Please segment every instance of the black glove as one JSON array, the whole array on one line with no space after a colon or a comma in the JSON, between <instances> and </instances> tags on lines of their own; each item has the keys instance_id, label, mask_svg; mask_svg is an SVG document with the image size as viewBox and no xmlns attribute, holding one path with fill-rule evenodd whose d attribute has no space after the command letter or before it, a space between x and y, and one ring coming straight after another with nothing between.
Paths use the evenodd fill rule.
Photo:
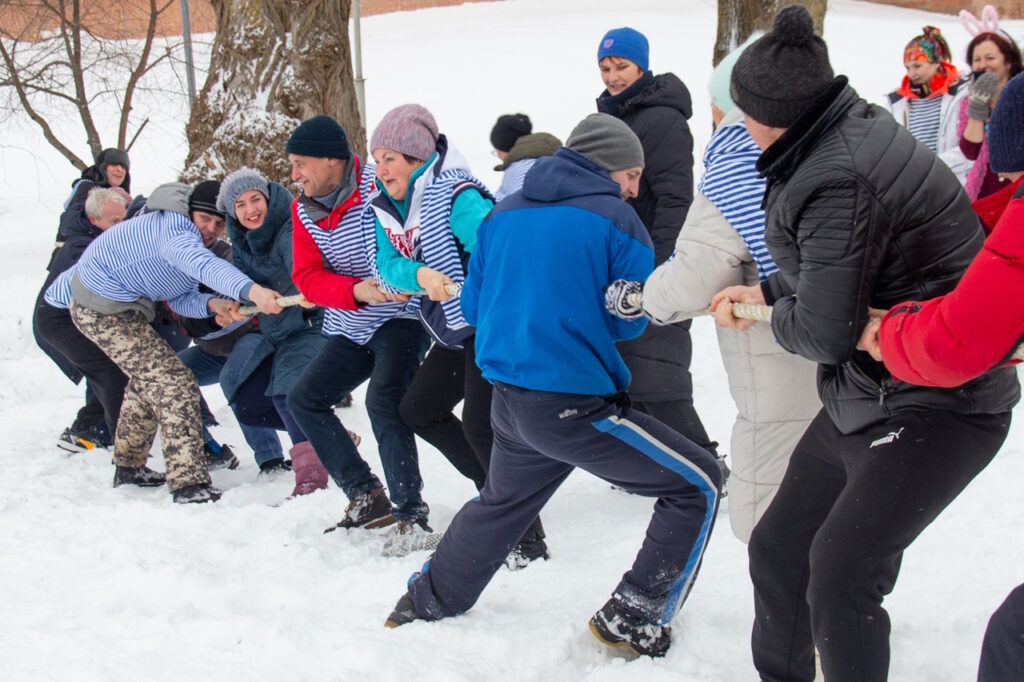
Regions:
<instances>
[{"instance_id":1,"label":"black glove","mask_svg":"<svg viewBox=\"0 0 1024 682\"><path fill-rule=\"evenodd\" d=\"M642 304L642 295L643 283L641 282L619 279L611 283L605 290L605 307L610 314L625 320L635 320L643 315Z\"/></svg>"},{"instance_id":2,"label":"black glove","mask_svg":"<svg viewBox=\"0 0 1024 682\"><path fill-rule=\"evenodd\" d=\"M996 92L998 85L998 78L994 73L985 72L971 83L966 111L970 119L985 121L989 115L989 102Z\"/></svg>"}]
</instances>

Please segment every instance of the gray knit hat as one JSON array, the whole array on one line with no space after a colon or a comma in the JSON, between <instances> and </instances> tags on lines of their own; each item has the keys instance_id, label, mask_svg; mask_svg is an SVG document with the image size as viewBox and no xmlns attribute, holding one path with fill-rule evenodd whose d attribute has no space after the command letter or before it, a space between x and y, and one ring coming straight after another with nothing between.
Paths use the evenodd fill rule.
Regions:
<instances>
[{"instance_id":1,"label":"gray knit hat","mask_svg":"<svg viewBox=\"0 0 1024 682\"><path fill-rule=\"evenodd\" d=\"M370 141L370 149L371 153L377 149L390 149L417 159L425 161L434 154L439 133L438 126L432 114L424 107L418 104L405 104L394 108L385 115L374 131Z\"/></svg>"},{"instance_id":2,"label":"gray knit hat","mask_svg":"<svg viewBox=\"0 0 1024 682\"><path fill-rule=\"evenodd\" d=\"M220 212L229 215L232 219L237 219L234 208L235 204L240 196L248 190L257 190L269 200L269 185L267 179L257 171L246 166L231 173L222 180L217 199L217 207Z\"/></svg>"},{"instance_id":3,"label":"gray knit hat","mask_svg":"<svg viewBox=\"0 0 1024 682\"><path fill-rule=\"evenodd\" d=\"M778 12L771 31L750 45L737 60L731 74L731 95L736 104L746 115L765 126L787 128L828 88L834 78L825 42L814 33L812 19L806 8L801 5L789 5Z\"/></svg>"},{"instance_id":4,"label":"gray knit hat","mask_svg":"<svg viewBox=\"0 0 1024 682\"><path fill-rule=\"evenodd\" d=\"M566 142L566 147L589 158L610 173L619 170L644 166L644 153L640 140L626 123L611 115L603 113L596 113L588 116L575 127Z\"/></svg>"}]
</instances>

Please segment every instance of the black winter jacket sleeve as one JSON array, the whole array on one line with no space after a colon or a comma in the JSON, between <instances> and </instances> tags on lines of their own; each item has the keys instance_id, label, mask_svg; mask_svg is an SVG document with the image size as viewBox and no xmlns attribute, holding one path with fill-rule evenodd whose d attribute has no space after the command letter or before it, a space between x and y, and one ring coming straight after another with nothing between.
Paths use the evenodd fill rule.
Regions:
<instances>
[{"instance_id":1,"label":"black winter jacket sleeve","mask_svg":"<svg viewBox=\"0 0 1024 682\"><path fill-rule=\"evenodd\" d=\"M867 310L872 300L876 277L889 246L892 232L887 216L868 188L857 178L849 176L817 189L802 206L799 217L793 216L797 224L784 227L800 247L799 277L794 295L781 297L774 304L772 328L781 345L788 350L820 363L841 364L852 358L861 331L867 321Z\"/></svg>"},{"instance_id":2,"label":"black winter jacket sleeve","mask_svg":"<svg viewBox=\"0 0 1024 682\"><path fill-rule=\"evenodd\" d=\"M655 264L659 265L667 260L673 253L675 243L693 199L693 139L686 121L678 112L667 108L649 109L651 121L645 121L641 136L645 159L642 183L647 185L646 197L637 200L638 212L648 227L655 250Z\"/></svg>"}]
</instances>

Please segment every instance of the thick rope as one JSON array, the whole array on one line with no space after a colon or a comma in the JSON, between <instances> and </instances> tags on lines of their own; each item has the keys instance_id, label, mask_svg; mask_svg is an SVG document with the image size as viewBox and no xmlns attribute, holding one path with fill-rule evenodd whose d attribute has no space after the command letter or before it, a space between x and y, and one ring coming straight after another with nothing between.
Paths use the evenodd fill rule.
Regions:
<instances>
[{"instance_id":1,"label":"thick rope","mask_svg":"<svg viewBox=\"0 0 1024 682\"><path fill-rule=\"evenodd\" d=\"M298 305L302 297L300 293L295 295L284 296L277 299L278 306L287 307ZM238 313L245 315L252 315L260 312L257 306L253 305L240 306Z\"/></svg>"},{"instance_id":2,"label":"thick rope","mask_svg":"<svg viewBox=\"0 0 1024 682\"><path fill-rule=\"evenodd\" d=\"M761 321L765 321L770 322L772 313L771 306L760 304L751 304L735 302L732 306L732 313L734 318ZM633 294L627 295L626 300L627 305L638 308L642 308L642 292ZM701 314L712 314L709 312L705 312Z\"/></svg>"}]
</instances>

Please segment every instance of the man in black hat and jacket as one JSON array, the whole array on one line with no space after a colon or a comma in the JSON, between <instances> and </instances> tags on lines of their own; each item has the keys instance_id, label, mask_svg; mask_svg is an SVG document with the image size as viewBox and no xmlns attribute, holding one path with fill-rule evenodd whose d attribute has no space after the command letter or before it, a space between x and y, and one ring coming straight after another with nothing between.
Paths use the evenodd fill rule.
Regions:
<instances>
[{"instance_id":1,"label":"man in black hat and jacket","mask_svg":"<svg viewBox=\"0 0 1024 682\"><path fill-rule=\"evenodd\" d=\"M956 389L918 387L894 381L883 365L855 348L871 307L884 309L908 299L928 298L950 292L982 244L983 234L968 199L953 173L885 111L862 100L842 76L834 77L824 42L815 35L807 9L795 4L778 13L772 30L744 51L732 72L732 98L745 114L748 131L763 152L756 166L766 177L766 243L780 270L758 287L730 287L715 296L711 304L721 325L746 329L753 323L732 318L732 301L773 304L772 330L784 348L819 363L818 386L824 407L796 447L776 497L753 532L748 550L755 597L752 657L762 680L814 680L816 647L824 676L829 682L886 680L888 674L890 620L881 602L894 587L903 551L993 458L1006 436L1019 387L1014 369L996 369Z\"/></svg>"}]
</instances>

